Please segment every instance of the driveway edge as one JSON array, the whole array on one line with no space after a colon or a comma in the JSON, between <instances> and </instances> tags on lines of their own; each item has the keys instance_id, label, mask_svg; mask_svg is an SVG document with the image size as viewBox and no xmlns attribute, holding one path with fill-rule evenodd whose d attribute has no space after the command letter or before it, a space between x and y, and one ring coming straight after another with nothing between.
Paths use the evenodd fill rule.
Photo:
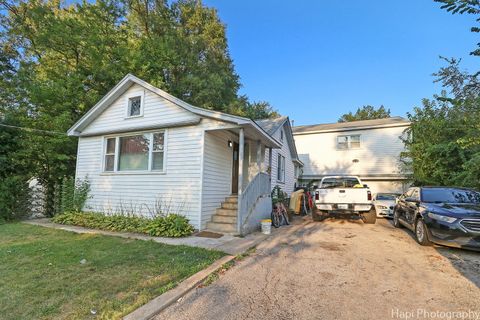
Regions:
<instances>
[{"instance_id":1,"label":"driveway edge","mask_svg":"<svg viewBox=\"0 0 480 320\"><path fill-rule=\"evenodd\" d=\"M225 264L236 259L240 255L255 247L263 241L275 235L274 234L263 237L258 237L254 239L249 243L249 247L242 246L242 248L237 248L239 252L237 256L231 255L226 256L216 261L206 268L200 271L183 281L176 287L155 298L124 317L123 320L149 320L174 303L200 284L210 275L216 272ZM304 221L299 224L291 226L291 227L284 231L291 234L302 228L307 223Z\"/></svg>"},{"instance_id":2,"label":"driveway edge","mask_svg":"<svg viewBox=\"0 0 480 320\"><path fill-rule=\"evenodd\" d=\"M222 258L216 261L208 267L200 271L183 281L176 287L155 298L124 317L123 320L148 320L175 302L197 286L211 274L218 270L223 265L235 259L237 257L229 255Z\"/></svg>"}]
</instances>

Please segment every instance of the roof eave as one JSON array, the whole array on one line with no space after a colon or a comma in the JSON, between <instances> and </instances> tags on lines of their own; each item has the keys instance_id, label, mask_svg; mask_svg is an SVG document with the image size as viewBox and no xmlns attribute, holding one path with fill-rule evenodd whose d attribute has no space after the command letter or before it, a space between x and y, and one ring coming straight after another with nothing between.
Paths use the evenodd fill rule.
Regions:
<instances>
[{"instance_id":1,"label":"roof eave","mask_svg":"<svg viewBox=\"0 0 480 320\"><path fill-rule=\"evenodd\" d=\"M375 129L389 128L398 127L406 127L410 126L411 122L402 122L404 123L389 124L383 125L367 126L343 128L334 128L330 129L316 130L303 131L297 132L293 131L293 135L311 134L316 133L328 133L333 132L354 131L366 130Z\"/></svg>"}]
</instances>

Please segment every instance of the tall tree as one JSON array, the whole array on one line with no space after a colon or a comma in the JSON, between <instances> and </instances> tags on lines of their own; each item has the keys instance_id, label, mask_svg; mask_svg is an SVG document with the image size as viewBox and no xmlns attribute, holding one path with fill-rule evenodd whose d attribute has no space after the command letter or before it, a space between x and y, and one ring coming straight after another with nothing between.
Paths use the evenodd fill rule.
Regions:
<instances>
[{"instance_id":1,"label":"tall tree","mask_svg":"<svg viewBox=\"0 0 480 320\"><path fill-rule=\"evenodd\" d=\"M64 132L90 108L127 73L132 73L196 106L248 116L252 110L263 115L269 115L274 112L267 104L255 105L237 94L240 84L228 51L225 27L219 18L216 10L205 6L198 0L98 0L94 2L84 1L68 5L63 0L0 0L0 73L3 77L0 81L0 116L8 113L22 127L35 129L24 133L16 152L22 164L29 168L31 176L36 176L47 190L47 212L52 212L54 187L64 176L73 174L77 141L65 136Z\"/></svg>"},{"instance_id":2,"label":"tall tree","mask_svg":"<svg viewBox=\"0 0 480 320\"><path fill-rule=\"evenodd\" d=\"M347 122L361 120L366 120L386 118L390 117L390 109L386 109L382 104L378 109L370 105L366 105L358 109L355 113L350 112L341 116L337 122Z\"/></svg>"},{"instance_id":3,"label":"tall tree","mask_svg":"<svg viewBox=\"0 0 480 320\"><path fill-rule=\"evenodd\" d=\"M408 114L411 124L404 137L406 149L402 156L403 167L411 176L412 181L418 185L453 185L469 187L480 189L480 108L480 84L478 80L479 72L473 74L460 69L460 60L443 58L447 63L447 67L442 67L435 75L436 81L441 83L445 90L440 96L436 96L432 99L424 99L422 107L414 108L413 112ZM477 17L476 21L480 22L480 2L476 0L434 0L443 4L442 8L454 14L472 14ZM471 55L480 56L480 48L470 53ZM472 32L479 32L479 28L473 27Z\"/></svg>"}]
</instances>

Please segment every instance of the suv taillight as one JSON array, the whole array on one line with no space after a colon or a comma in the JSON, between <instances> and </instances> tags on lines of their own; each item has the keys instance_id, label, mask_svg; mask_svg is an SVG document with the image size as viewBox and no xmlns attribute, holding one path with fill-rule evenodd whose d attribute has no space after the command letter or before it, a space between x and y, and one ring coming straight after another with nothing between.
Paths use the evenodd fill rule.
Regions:
<instances>
[{"instance_id":1,"label":"suv taillight","mask_svg":"<svg viewBox=\"0 0 480 320\"><path fill-rule=\"evenodd\" d=\"M367 191L367 200L371 201L372 199L372 195L370 191Z\"/></svg>"},{"instance_id":2,"label":"suv taillight","mask_svg":"<svg viewBox=\"0 0 480 320\"><path fill-rule=\"evenodd\" d=\"M317 190L315 193L315 200L319 200L319 193Z\"/></svg>"}]
</instances>

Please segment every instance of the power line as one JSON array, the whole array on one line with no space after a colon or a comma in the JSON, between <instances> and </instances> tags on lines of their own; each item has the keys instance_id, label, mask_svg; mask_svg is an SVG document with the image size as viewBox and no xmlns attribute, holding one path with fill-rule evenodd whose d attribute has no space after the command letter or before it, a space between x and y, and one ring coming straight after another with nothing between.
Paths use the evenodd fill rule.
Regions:
<instances>
[{"instance_id":1,"label":"power line","mask_svg":"<svg viewBox=\"0 0 480 320\"><path fill-rule=\"evenodd\" d=\"M38 132L50 134L59 135L65 135L67 134L63 132L53 131L44 130L31 128L15 126L12 125L0 124L0 126L5 127L16 129L23 130L31 132Z\"/></svg>"}]
</instances>

